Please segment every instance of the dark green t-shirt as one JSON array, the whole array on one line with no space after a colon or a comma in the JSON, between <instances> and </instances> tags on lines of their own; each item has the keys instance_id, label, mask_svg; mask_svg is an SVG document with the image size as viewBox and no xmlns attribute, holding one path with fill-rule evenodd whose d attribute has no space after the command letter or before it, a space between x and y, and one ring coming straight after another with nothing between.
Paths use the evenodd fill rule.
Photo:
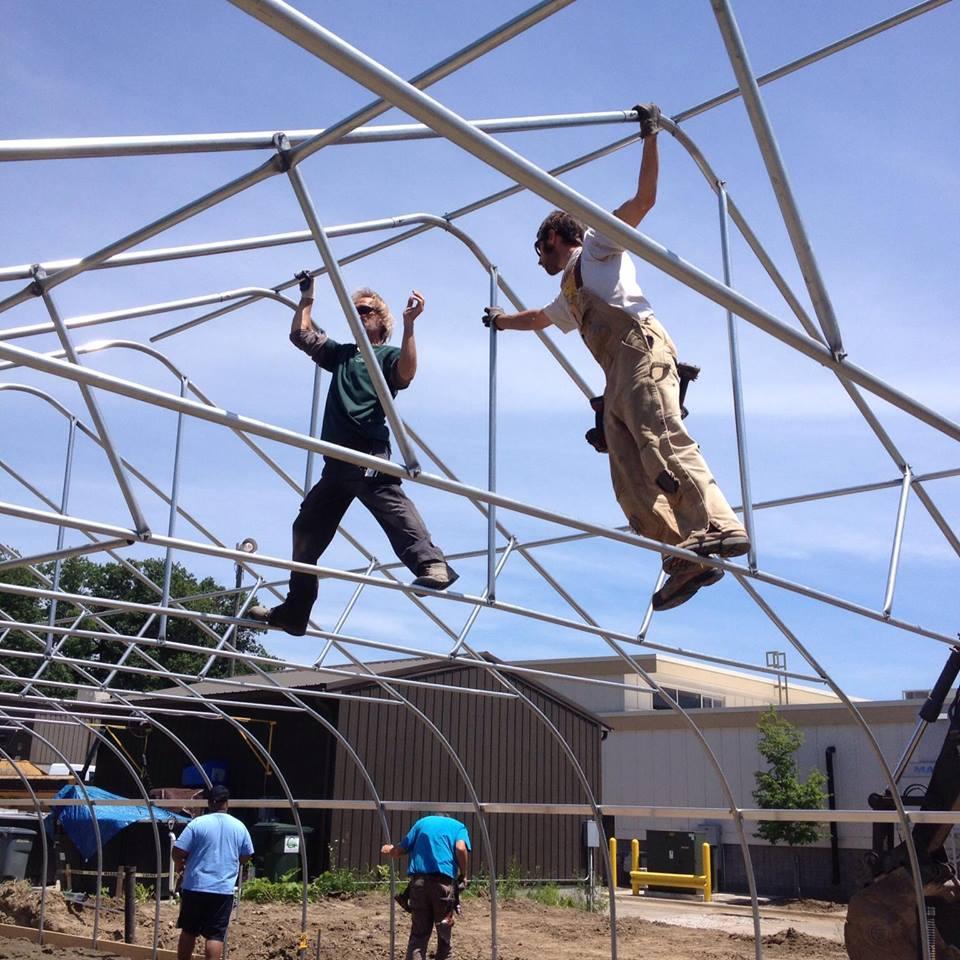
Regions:
<instances>
[{"instance_id":1,"label":"dark green t-shirt","mask_svg":"<svg viewBox=\"0 0 960 960\"><path fill-rule=\"evenodd\" d=\"M369 451L374 448L389 446L389 434L384 412L373 386L367 366L356 344L342 344L332 340L321 330L293 332L290 337L292 343L312 358L319 366L332 374L332 382L328 390L321 430L321 439L354 449ZM399 390L395 382L395 370L400 351L396 346L374 345L373 350L391 393L394 398Z\"/></svg>"}]
</instances>

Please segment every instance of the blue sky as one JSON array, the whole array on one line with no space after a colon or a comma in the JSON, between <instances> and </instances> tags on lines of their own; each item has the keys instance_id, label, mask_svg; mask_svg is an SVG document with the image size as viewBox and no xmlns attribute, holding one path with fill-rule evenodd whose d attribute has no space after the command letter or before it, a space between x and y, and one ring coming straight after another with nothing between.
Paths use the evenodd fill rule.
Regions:
<instances>
[{"instance_id":1,"label":"blue sky","mask_svg":"<svg viewBox=\"0 0 960 960\"><path fill-rule=\"evenodd\" d=\"M763 95L852 360L957 421L960 417L956 328L959 122L954 61L960 13L950 4L764 89ZM7 0L0 46L0 113L4 138L297 129L330 125L371 99L369 93L226 3ZM732 86L733 77L708 3L680 0L636 4L610 1L574 5L432 88L431 94L467 118L622 109L649 99L673 115ZM486 337L477 319L487 298L487 278L457 241L435 231L345 269L348 285L373 285L398 309L412 286L426 294L427 310L417 327L421 370L400 411L465 481L482 486L486 475ZM255 166L259 153L3 164L0 170L0 265L86 254ZM752 483L758 500L896 477L894 466L831 375L745 324L740 324ZM579 393L532 335L508 334L500 339L499 488L510 496L608 525L624 522L610 490L606 461L581 441L592 418ZM302 169L326 225L420 211L441 214L506 186L504 177L447 143L424 142L326 148ZM287 343L285 309L262 303L161 343L174 361L223 407L299 430L307 429L311 365ZM893 490L757 514L762 569L877 608L882 602L897 496ZM254 535L265 553L286 556L297 499L230 435L191 420L184 441L182 502L227 543ZM930 684L944 657L943 646L765 586L764 595L848 690L862 696L887 697ZM522 10L516 3L325 4L303 0L300 9L403 76L412 76ZM689 398L690 426L730 500L739 501L724 311L640 262L640 282L686 358L704 369ZM306 245L87 274L59 288L54 296L66 317L253 285L273 285L320 260ZM738 100L685 123L804 304L806 294L742 105ZM878 0L739 1L735 11L758 74L901 10L903 4ZM606 541L543 549L537 556L604 626L632 633L639 624L658 567L656 556ZM650 640L756 662L785 643L729 576L690 604L654 619ZM715 198L680 146L663 136L660 198L643 231L715 276L721 271ZM957 558L914 498L909 508L895 615L947 633L958 629ZM530 244L548 203L524 193L461 220L528 305L553 299L556 284L536 267ZM303 229L289 184L276 177L154 239L152 247ZM1 457L57 498L65 428L58 417L27 396L3 393ZM121 452L159 482L170 476L175 416L105 394L100 399ZM478 619L470 643L508 657L603 654L602 640L487 611ZM399 595L368 589L346 628L355 634L442 651L444 636ZM126 511L102 455L85 440L79 445L71 513L126 524ZM483 546L485 523L468 503L410 484L437 542L450 552ZM504 135L502 140L545 168L626 135L626 125ZM875 400L874 408L916 472L960 466L956 443ZM564 178L568 184L611 209L633 192L639 158L636 145ZM497 594L502 599L566 616L563 602L514 557ZM742 242L733 240L733 278L738 289L786 321L793 318ZM172 391L176 383L158 364L128 351L112 351L89 361L98 369ZM78 332L77 342L109 337L141 340L194 314L177 313ZM0 539L32 552L51 546L56 531L0 517ZM22 370L1 374L2 381L40 385L86 418L77 387ZM345 525L382 558L390 547L361 507L352 508ZM928 486L945 518L960 528L960 479ZM601 373L575 337L554 337L591 385L601 387ZM352 588L324 583L316 617L332 625ZM328 287L321 286L316 314L335 337L347 331ZM317 644L270 634L267 644L279 654L307 661ZM503 520L522 538L563 532L551 525L504 513ZM0 327L44 321L41 305L29 302L0 317ZM229 562L185 557L189 567L231 582ZM463 563L460 587L472 594L483 589L483 563ZM345 542L336 542L323 562L355 568L360 558ZM165 507L144 491L141 502L155 530L166 530ZM2 475L0 498L37 506L30 494ZM300 478L303 454L271 445L276 458ZM467 608L433 602L458 630ZM366 245L367 237L333 241L339 256ZM20 345L54 350L52 337L34 337ZM395 109L377 122L405 122Z\"/></svg>"}]
</instances>

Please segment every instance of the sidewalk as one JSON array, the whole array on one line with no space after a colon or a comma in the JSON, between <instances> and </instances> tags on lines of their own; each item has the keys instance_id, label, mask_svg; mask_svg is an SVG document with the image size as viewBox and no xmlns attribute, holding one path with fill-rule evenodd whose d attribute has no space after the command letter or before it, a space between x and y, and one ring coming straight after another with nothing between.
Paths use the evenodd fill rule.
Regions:
<instances>
[{"instance_id":1,"label":"sidewalk","mask_svg":"<svg viewBox=\"0 0 960 960\"><path fill-rule=\"evenodd\" d=\"M618 888L616 902L618 918L635 917L667 924L697 929L713 929L750 936L754 933L752 911L748 899L741 895L715 894L713 901L709 903L680 895L632 896L629 890ZM766 936L792 928L802 933L842 943L845 911L805 911L799 908L773 906L760 897L761 935Z\"/></svg>"}]
</instances>

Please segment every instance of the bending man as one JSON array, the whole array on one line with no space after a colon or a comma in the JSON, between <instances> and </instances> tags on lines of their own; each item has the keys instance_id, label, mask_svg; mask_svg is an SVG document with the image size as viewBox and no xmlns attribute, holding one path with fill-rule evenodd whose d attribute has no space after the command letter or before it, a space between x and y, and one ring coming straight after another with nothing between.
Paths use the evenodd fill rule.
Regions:
<instances>
[{"instance_id":1,"label":"bending man","mask_svg":"<svg viewBox=\"0 0 960 960\"><path fill-rule=\"evenodd\" d=\"M396 858L409 856L408 873L410 880L408 891L408 907L413 918L405 960L426 960L428 943L434 926L437 933L436 960L447 960L451 952L451 935L459 902L459 892L469 879L469 862L470 840L466 825L450 816L432 815L417 820L399 844L384 844L380 854Z\"/></svg>"},{"instance_id":2,"label":"bending man","mask_svg":"<svg viewBox=\"0 0 960 960\"><path fill-rule=\"evenodd\" d=\"M397 556L415 575L414 584L433 589L446 590L458 577L434 543L417 509L401 488L400 479L326 456L320 480L306 495L293 526L293 560L314 565L331 541L346 510L355 498L360 500L384 530ZM385 459L390 457L389 433L384 412L357 344L336 343L312 323L313 279L304 273L300 283L301 296L293 321L289 340L332 376L325 405L320 439ZM387 345L394 323L388 306L376 292L365 287L353 294L353 300L392 396L409 386L417 372L417 354L414 333L415 322L424 309L424 297L414 290L403 315L403 334L400 348ZM297 636L304 635L318 588L316 576L295 572L290 575L288 595L282 604L271 609L258 606L249 610L249 616Z\"/></svg>"},{"instance_id":3,"label":"bending man","mask_svg":"<svg viewBox=\"0 0 960 960\"><path fill-rule=\"evenodd\" d=\"M541 330L552 324L565 333L578 329L592 355L604 370L603 423L615 495L634 532L706 556L735 557L749 552L747 534L720 490L696 444L682 425L676 348L638 286L634 265L622 247L557 209L542 221L534 244L540 266L551 276L562 274L560 295L545 307L508 315L498 308L486 308L484 323L494 322L500 330ZM655 204L659 162L658 153L659 109L653 104L638 107L644 149L636 194L613 212L634 229ZM665 557L663 568L670 576L653 598L654 610L668 609L688 601L700 588L718 582L724 571L674 557Z\"/></svg>"}]
</instances>

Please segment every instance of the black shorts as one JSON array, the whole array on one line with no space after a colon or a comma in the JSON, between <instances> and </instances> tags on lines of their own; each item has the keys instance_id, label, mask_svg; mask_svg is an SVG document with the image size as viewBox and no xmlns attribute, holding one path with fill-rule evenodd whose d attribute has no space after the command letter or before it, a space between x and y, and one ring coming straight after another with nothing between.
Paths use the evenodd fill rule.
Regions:
<instances>
[{"instance_id":1,"label":"black shorts","mask_svg":"<svg viewBox=\"0 0 960 960\"><path fill-rule=\"evenodd\" d=\"M226 894L181 890L181 903L177 926L192 936L202 936L208 940L223 941L230 921L234 898L233 894Z\"/></svg>"}]
</instances>

